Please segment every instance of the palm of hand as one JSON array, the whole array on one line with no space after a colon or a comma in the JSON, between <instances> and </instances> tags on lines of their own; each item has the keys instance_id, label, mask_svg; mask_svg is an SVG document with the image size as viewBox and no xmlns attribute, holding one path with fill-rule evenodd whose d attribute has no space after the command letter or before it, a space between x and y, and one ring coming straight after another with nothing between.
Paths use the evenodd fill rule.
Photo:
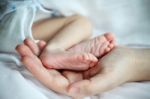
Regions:
<instances>
[{"instance_id":1,"label":"palm of hand","mask_svg":"<svg viewBox=\"0 0 150 99\"><path fill-rule=\"evenodd\" d=\"M117 48L115 48L110 52L99 60L99 62L95 68L98 68L101 67L98 72L95 76L88 78L90 79L80 81L75 83L71 85L70 90L70 91L74 96L78 95L82 96L80 97L92 95L99 94L106 91L111 90L111 89L116 87L126 82L132 80L130 79L135 77L132 77L133 70L131 70L132 65L133 65L131 61L132 61L132 57L128 57L131 56L132 56L133 53L129 50L125 48L119 47ZM88 72L92 71L92 69L89 71ZM94 69L96 70L98 69Z\"/></svg>"}]
</instances>

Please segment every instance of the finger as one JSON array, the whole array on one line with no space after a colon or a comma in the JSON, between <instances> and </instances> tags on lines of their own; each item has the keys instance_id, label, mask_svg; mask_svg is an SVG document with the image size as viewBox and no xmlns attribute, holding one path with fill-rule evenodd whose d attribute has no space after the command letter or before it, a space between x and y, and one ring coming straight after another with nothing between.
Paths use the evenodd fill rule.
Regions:
<instances>
[{"instance_id":1,"label":"finger","mask_svg":"<svg viewBox=\"0 0 150 99\"><path fill-rule=\"evenodd\" d=\"M40 51L40 50L37 44L32 40L28 38L27 37L24 41L24 45L25 43L31 50L35 55L39 55Z\"/></svg>"},{"instance_id":2,"label":"finger","mask_svg":"<svg viewBox=\"0 0 150 99\"><path fill-rule=\"evenodd\" d=\"M116 82L116 85L114 81L118 82L114 79L110 77L112 76L110 75L104 74L100 74L98 75L97 75L88 80L83 80L75 83L70 86L69 91L70 94L73 94L73 96L77 95L86 96L92 95L99 94L103 92L107 91L113 88L118 84Z\"/></svg>"},{"instance_id":3,"label":"finger","mask_svg":"<svg viewBox=\"0 0 150 99\"><path fill-rule=\"evenodd\" d=\"M83 77L82 73L70 71L63 71L63 73L62 74L69 80L70 84L81 80L83 79Z\"/></svg>"},{"instance_id":4,"label":"finger","mask_svg":"<svg viewBox=\"0 0 150 99\"><path fill-rule=\"evenodd\" d=\"M87 90L88 85L90 85L90 80L84 80L71 84L69 87L69 91L67 92L73 96L83 97L87 96L91 94L92 93L88 92L90 90Z\"/></svg>"},{"instance_id":5,"label":"finger","mask_svg":"<svg viewBox=\"0 0 150 99\"><path fill-rule=\"evenodd\" d=\"M17 52L22 56L20 57L28 56L33 57L34 55L30 49L29 48L29 47L24 44L21 44L16 47Z\"/></svg>"},{"instance_id":6,"label":"finger","mask_svg":"<svg viewBox=\"0 0 150 99\"><path fill-rule=\"evenodd\" d=\"M30 48L26 45L24 44L20 44L22 45L18 45L16 48L16 49L22 57L22 61L27 68L35 77L36 78L44 84L44 85L53 90L61 93L66 93L68 82L69 81L58 72L55 70L48 70L45 68L44 67L41 62L39 58L34 54L33 53ZM53 86L54 82L56 86Z\"/></svg>"},{"instance_id":7,"label":"finger","mask_svg":"<svg viewBox=\"0 0 150 99\"><path fill-rule=\"evenodd\" d=\"M67 87L69 83L68 82L60 73L54 70L49 70L48 72L47 68L46 70L38 58L24 57L23 57L22 61L25 65L26 67L35 77L36 78L41 82L47 87L50 89L60 93L66 94ZM55 83L55 87L54 85Z\"/></svg>"}]
</instances>

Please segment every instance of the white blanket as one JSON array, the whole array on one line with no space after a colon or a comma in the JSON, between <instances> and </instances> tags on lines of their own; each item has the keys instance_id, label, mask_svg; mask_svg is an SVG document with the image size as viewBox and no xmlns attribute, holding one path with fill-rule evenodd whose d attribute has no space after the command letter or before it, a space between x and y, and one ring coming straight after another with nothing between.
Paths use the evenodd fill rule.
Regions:
<instances>
[{"instance_id":1,"label":"white blanket","mask_svg":"<svg viewBox=\"0 0 150 99\"><path fill-rule=\"evenodd\" d=\"M45 87L32 76L24 67L20 62L17 54L15 50L15 46L20 43L25 39L23 38L29 37L33 39L31 31L31 27L33 22L35 18L37 8L41 8L35 4L31 5L27 3L26 5L20 5L17 11L13 13L8 14L0 23L0 43L1 47L0 48L0 99L67 99L68 97L58 94L50 90ZM94 26L94 35L102 34L104 32L110 31L114 32L117 36L119 44L132 44L149 45L150 43L149 39L150 35L149 32L150 32L149 28L150 24L149 13L145 11L149 11L149 4L150 4L149 0L108 0L110 1L102 0L60 0L50 0L46 3L41 0L42 3L47 7L52 7L56 8L62 12L63 14L68 15L75 13L79 13L88 16L91 20ZM98 99L96 98L105 99L150 99L150 82L136 82L134 83L129 83L121 86L103 94L91 97L93 99ZM42 15L40 12L40 16Z\"/></svg>"}]
</instances>

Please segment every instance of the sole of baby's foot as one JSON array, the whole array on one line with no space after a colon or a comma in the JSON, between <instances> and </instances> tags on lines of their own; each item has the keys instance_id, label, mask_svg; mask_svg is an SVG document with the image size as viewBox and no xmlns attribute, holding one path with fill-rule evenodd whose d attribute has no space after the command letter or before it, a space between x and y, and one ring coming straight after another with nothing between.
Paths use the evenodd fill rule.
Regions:
<instances>
[{"instance_id":1,"label":"sole of baby's foot","mask_svg":"<svg viewBox=\"0 0 150 99\"><path fill-rule=\"evenodd\" d=\"M54 51L56 52L52 51L54 52L50 51L47 51L43 50L45 51L41 54L40 58L44 66L50 69L65 69L70 70L81 71L89 69L91 67L92 67L97 64L98 60L95 56L89 53L77 53L65 51Z\"/></svg>"},{"instance_id":2,"label":"sole of baby's foot","mask_svg":"<svg viewBox=\"0 0 150 99\"><path fill-rule=\"evenodd\" d=\"M90 40L84 41L76 45L69 49L67 50L74 52L85 52L90 53L97 57L101 57L102 56L111 50L115 45L115 38L113 34L111 33L105 33L104 35L98 36Z\"/></svg>"}]
</instances>

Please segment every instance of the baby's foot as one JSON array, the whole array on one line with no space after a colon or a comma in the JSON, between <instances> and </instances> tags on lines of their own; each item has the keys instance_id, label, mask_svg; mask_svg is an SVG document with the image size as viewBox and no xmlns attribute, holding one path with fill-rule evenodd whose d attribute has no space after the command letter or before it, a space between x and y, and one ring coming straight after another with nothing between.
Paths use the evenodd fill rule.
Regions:
<instances>
[{"instance_id":1,"label":"baby's foot","mask_svg":"<svg viewBox=\"0 0 150 99\"><path fill-rule=\"evenodd\" d=\"M96 57L91 54L85 53L83 53L79 54L81 53L66 52L62 52L58 51L51 53L48 52L50 51L44 51L40 57L41 57L42 61L44 66L48 68L61 69L79 70L85 70L89 68L90 67L94 66L97 62L98 61ZM36 44L35 42L29 39L25 39L24 42L25 46L26 44L36 56L39 56L40 52L45 49L46 43L43 41L38 41L40 42ZM28 54L27 52L26 54Z\"/></svg>"},{"instance_id":2,"label":"baby's foot","mask_svg":"<svg viewBox=\"0 0 150 99\"><path fill-rule=\"evenodd\" d=\"M52 51L44 50L44 51L40 57L43 64L45 66L48 68L61 69L75 70L78 71L87 70L89 68L94 66L95 64L96 66L97 61L98 61L96 57L93 55L89 53L78 53L63 51Z\"/></svg>"},{"instance_id":3,"label":"baby's foot","mask_svg":"<svg viewBox=\"0 0 150 99\"><path fill-rule=\"evenodd\" d=\"M115 44L114 45L115 37L110 33L105 33L104 35L100 36L98 36L90 40L86 41L84 41L76 45L69 49L67 50L75 52L81 52L90 53L97 57L101 57L102 56L106 53L110 51L114 46Z\"/></svg>"}]
</instances>

